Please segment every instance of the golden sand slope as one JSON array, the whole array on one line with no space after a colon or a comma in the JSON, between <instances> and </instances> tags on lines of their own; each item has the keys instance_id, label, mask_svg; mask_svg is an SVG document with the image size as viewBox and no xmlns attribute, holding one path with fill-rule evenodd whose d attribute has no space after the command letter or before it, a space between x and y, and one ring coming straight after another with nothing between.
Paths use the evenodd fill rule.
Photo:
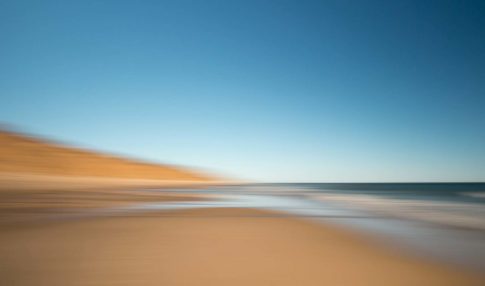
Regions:
<instances>
[{"instance_id":1,"label":"golden sand slope","mask_svg":"<svg viewBox=\"0 0 485 286\"><path fill-rule=\"evenodd\" d=\"M198 210L140 214L120 217L92 219L23 226L19 225L0 228L0 285L36 286L127 285L213 286L222 285L244 286L291 285L320 286L324 285L353 286L375 285L430 286L485 285L485 277L411 257L404 257L371 241L344 230L328 226L323 226L293 218L279 216L275 213L241 209L205 209Z\"/></svg>"},{"instance_id":2,"label":"golden sand slope","mask_svg":"<svg viewBox=\"0 0 485 286\"><path fill-rule=\"evenodd\" d=\"M111 178L136 179L208 182L214 180L208 176L180 168L171 166L154 164L107 155L80 149L63 146L55 143L10 132L0 130L0 173L15 174L36 174L54 176Z\"/></svg>"}]
</instances>

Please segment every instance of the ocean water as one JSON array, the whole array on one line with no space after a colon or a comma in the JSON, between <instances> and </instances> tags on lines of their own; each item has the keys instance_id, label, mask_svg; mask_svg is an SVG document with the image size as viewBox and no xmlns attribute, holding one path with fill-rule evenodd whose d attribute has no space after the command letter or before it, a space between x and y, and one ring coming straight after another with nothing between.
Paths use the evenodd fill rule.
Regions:
<instances>
[{"instance_id":1,"label":"ocean water","mask_svg":"<svg viewBox=\"0 0 485 286\"><path fill-rule=\"evenodd\" d=\"M336 203L343 206L387 216L418 220L455 227L467 228L485 231L485 183L352 183L330 184L321 183L319 184L299 184L291 186L303 189L317 200Z\"/></svg>"},{"instance_id":2,"label":"ocean water","mask_svg":"<svg viewBox=\"0 0 485 286\"><path fill-rule=\"evenodd\" d=\"M345 194L353 194L370 195L401 200L415 200L432 201L455 202L467 202L472 203L485 204L485 183L303 183L301 184L284 184L286 185L295 186L311 190L322 192Z\"/></svg>"}]
</instances>

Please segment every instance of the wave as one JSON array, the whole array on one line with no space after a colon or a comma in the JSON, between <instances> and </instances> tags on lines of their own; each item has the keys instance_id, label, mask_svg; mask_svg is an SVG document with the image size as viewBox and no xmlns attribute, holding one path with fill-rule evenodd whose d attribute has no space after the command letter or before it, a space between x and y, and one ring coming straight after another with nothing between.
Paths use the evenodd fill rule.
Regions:
<instances>
[{"instance_id":1,"label":"wave","mask_svg":"<svg viewBox=\"0 0 485 286\"><path fill-rule=\"evenodd\" d=\"M402 218L442 224L458 227L462 227L485 230L485 209L483 204L474 203L434 201L409 199L394 199L381 197L373 195L353 194L319 194L311 195L312 198L318 201L331 202L347 207L355 208L384 215Z\"/></svg>"}]
</instances>

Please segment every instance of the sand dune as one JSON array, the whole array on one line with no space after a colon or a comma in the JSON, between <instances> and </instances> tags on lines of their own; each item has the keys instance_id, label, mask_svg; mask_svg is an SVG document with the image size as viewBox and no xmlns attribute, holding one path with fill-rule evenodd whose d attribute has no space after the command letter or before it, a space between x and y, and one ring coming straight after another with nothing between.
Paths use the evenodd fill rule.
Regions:
<instances>
[{"instance_id":1,"label":"sand dune","mask_svg":"<svg viewBox=\"0 0 485 286\"><path fill-rule=\"evenodd\" d=\"M54 181L64 177L64 181L75 178L79 181L84 182L102 179L108 179L107 183L114 179L133 180L140 180L139 183L150 183L150 181L165 181L174 183L193 182L215 182L216 178L190 170L179 167L149 163L100 153L66 146L56 143L11 132L0 130L0 173L3 180L7 177L15 179L16 175L28 176L33 175L29 180L40 181ZM18 181L29 181L24 179Z\"/></svg>"}]
</instances>

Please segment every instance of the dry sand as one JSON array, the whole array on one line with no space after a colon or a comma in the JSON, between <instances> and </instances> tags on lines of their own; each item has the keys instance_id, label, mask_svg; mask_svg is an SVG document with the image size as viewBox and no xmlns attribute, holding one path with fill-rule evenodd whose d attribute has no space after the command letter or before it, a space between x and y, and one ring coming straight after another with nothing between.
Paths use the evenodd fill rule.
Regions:
<instances>
[{"instance_id":1,"label":"dry sand","mask_svg":"<svg viewBox=\"0 0 485 286\"><path fill-rule=\"evenodd\" d=\"M299 219L261 211L245 209L206 209L198 210L149 213L118 217L100 218L44 224L29 224L0 227L0 285L47 285L52 286L89 285L295 285L485 285L485 279L474 274L461 272L457 269L400 255L363 237L342 229L319 225Z\"/></svg>"}]
</instances>

